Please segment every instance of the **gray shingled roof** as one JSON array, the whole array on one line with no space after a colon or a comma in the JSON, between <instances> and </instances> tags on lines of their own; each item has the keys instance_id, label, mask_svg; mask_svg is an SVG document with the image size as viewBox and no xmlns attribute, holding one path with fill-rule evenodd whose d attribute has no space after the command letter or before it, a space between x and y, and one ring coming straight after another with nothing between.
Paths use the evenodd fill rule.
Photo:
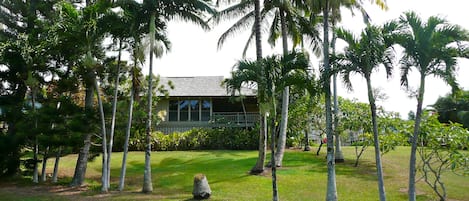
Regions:
<instances>
[{"instance_id":1,"label":"gray shingled roof","mask_svg":"<svg viewBox=\"0 0 469 201\"><path fill-rule=\"evenodd\" d=\"M225 86L222 86L223 76L198 76L194 77L160 77L160 84L166 85L170 80L174 86L174 89L169 89L169 96L172 97L221 97L232 96L228 92ZM242 95L247 96L256 96L256 90L254 89L243 88Z\"/></svg>"}]
</instances>

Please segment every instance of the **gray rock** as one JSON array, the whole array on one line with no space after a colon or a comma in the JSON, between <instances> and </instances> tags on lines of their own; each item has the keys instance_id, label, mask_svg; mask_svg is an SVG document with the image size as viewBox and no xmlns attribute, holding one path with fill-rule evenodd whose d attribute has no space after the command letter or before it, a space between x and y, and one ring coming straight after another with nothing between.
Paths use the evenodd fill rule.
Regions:
<instances>
[{"instance_id":1,"label":"gray rock","mask_svg":"<svg viewBox=\"0 0 469 201\"><path fill-rule=\"evenodd\" d=\"M211 194L211 190L206 177L204 174L198 174L194 176L193 192L192 193L194 197L194 199L198 199L198 200L202 199L206 199L210 198Z\"/></svg>"}]
</instances>

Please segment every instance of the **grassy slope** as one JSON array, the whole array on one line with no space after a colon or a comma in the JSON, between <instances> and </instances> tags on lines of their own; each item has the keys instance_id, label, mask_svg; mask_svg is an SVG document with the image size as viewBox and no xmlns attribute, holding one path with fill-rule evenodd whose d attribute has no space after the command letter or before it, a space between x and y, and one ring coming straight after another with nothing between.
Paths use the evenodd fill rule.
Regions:
<instances>
[{"instance_id":1,"label":"grassy slope","mask_svg":"<svg viewBox=\"0 0 469 201\"><path fill-rule=\"evenodd\" d=\"M87 174L89 189L74 197L62 196L64 200L75 199L140 200L156 199L161 200L187 200L191 198L193 176L198 173L206 173L212 192L212 200L271 200L271 179L270 174L263 176L251 176L246 173L256 161L257 152L253 151L198 151L196 152L154 152L152 156L152 168L154 192L150 195L138 193L141 189L143 177L144 156L142 152L131 153L129 157L125 193L113 192L104 196L99 194L100 168L100 157L89 164ZM281 200L324 200L326 189L326 177L325 152L318 157L312 152L288 151L285 157L284 166L278 171L279 193ZM354 153L353 146L344 148L347 163L336 165L338 195L340 200L378 200L376 173L372 162L374 157L371 149L366 152L358 168L353 167ZM385 175L385 183L388 200L407 200L406 195L409 148L400 146L399 149L383 156L383 163ZM469 200L469 179L451 174L445 175L449 198L457 200ZM2 190L4 185L0 185L0 200L11 198L18 200L52 200L59 199L61 195L56 194L51 197L42 192L21 195ZM73 171L76 155L64 157L61 161L61 169L62 183L69 181ZM114 153L112 164L112 189L116 189L120 170L122 153ZM421 181L418 185L418 200L432 200L436 198L429 188ZM52 172L53 163L52 161L48 164L49 172Z\"/></svg>"}]
</instances>

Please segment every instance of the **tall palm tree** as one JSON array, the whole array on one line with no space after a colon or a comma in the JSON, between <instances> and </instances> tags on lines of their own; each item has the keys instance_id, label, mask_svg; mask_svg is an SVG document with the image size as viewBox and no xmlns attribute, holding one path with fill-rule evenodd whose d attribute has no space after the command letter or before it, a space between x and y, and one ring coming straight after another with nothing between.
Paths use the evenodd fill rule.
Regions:
<instances>
[{"instance_id":1,"label":"tall palm tree","mask_svg":"<svg viewBox=\"0 0 469 201\"><path fill-rule=\"evenodd\" d=\"M240 92L242 88L247 86L256 87L258 90L258 98L260 111L263 116L270 119L271 149L271 160L275 165L275 142L277 126L277 121L276 117L277 113L276 107L277 101L277 94L286 86L305 84L309 78L307 72L309 64L309 60L304 53L297 53L293 52L280 58L276 56L273 56L265 58L256 62L246 61L241 61L237 63L230 79L226 79L224 83L233 93L236 91ZM278 190L276 178L276 166L272 165L272 178L273 200L278 200Z\"/></svg>"},{"instance_id":2,"label":"tall palm tree","mask_svg":"<svg viewBox=\"0 0 469 201\"><path fill-rule=\"evenodd\" d=\"M359 39L349 31L341 29L336 30L337 37L345 41L348 45L345 50L345 52L337 55L334 60L338 68L343 75L343 80L350 90L352 86L350 79L350 75L354 73L359 74L365 78L367 85L368 97L372 116L373 134L378 181L379 195L380 200L382 201L386 200L382 167L380 149L376 107L371 80L371 74L382 64L384 65L388 78L392 73L392 59L394 58L394 54L390 49L391 43L387 42L383 32L384 32L384 28L368 25L362 32ZM389 28L394 26L385 26Z\"/></svg>"},{"instance_id":3,"label":"tall palm tree","mask_svg":"<svg viewBox=\"0 0 469 201\"><path fill-rule=\"evenodd\" d=\"M263 9L259 11L259 23L256 23L256 4L253 11L251 6L258 1L246 0L242 0L236 4L221 11L213 18L215 22L219 22L221 19L242 16L227 30L221 35L218 41L218 47L221 48L228 38L236 35L239 31L247 28L251 28L251 33L246 43L243 53L243 58L249 46L255 37L256 41L256 50L258 50L260 45L260 25L270 23L268 42L274 45L278 37L282 37L283 54L288 54L288 38L291 38L293 42L293 47L303 42L303 35L308 35L315 47L318 43L318 34L315 28L315 24L310 24L307 18L311 12L308 12L306 5L303 1L287 1L265 0ZM278 142L276 160L277 166L281 166L286 140L286 134L288 118L289 87L285 87L282 93L282 106L279 141ZM255 167L258 167L260 159Z\"/></svg>"},{"instance_id":4,"label":"tall palm tree","mask_svg":"<svg viewBox=\"0 0 469 201\"><path fill-rule=\"evenodd\" d=\"M417 97L417 105L414 129L411 139L411 150L409 174L409 187L408 192L410 201L416 201L415 183L416 171L416 150L419 142L420 126L425 88L425 79L429 74L442 79L454 89L457 89L457 84L455 76L455 72L457 64L457 58L465 56L464 53L468 48L461 45L461 42L469 42L469 36L468 31L457 25L450 24L444 19L434 16L429 17L425 23L415 12L406 12L400 17L398 21L401 25L396 42L405 49L403 56L400 60L401 74L401 85L408 87L408 75L412 68L416 69L420 75L420 79Z\"/></svg>"},{"instance_id":5,"label":"tall palm tree","mask_svg":"<svg viewBox=\"0 0 469 201\"><path fill-rule=\"evenodd\" d=\"M131 70L130 74L132 78L132 84L130 92L129 109L129 113L124 144L123 157L120 176L118 190L122 191L124 187L126 168L128 149L129 140L130 138L132 121L134 100L135 98L135 94L138 94L137 90L140 85L141 70L138 68L138 64L143 65L145 58L143 49L144 49L141 41L144 34L146 32L143 28L141 20L143 18L140 14L141 9L142 11L141 5L133 0L120 0L115 3L122 8L124 13L125 19L127 21L126 26L126 31L130 37L129 43L131 48L130 50L133 62L133 66ZM164 38L160 38L159 40L164 40Z\"/></svg>"},{"instance_id":6,"label":"tall palm tree","mask_svg":"<svg viewBox=\"0 0 469 201\"><path fill-rule=\"evenodd\" d=\"M256 58L259 62L262 58L262 46L261 21L261 11L260 0L244 0L246 1L241 1L237 4L233 5L222 11L214 15L213 19L217 24L221 19L228 18L233 18L240 15L245 15L230 29L235 30L240 28L239 24L244 24L247 19L254 15L254 23L252 28L252 32L251 36L255 37L256 54ZM260 117L259 146L258 149L258 157L255 165L251 168L250 173L253 174L260 174L264 172L264 168L266 153L267 145L267 120L261 112ZM225 39L222 40L223 34L219 41L218 45L220 49ZM250 10L251 3L255 4L253 14ZM223 1L232 2L229 0L217 0L217 5ZM226 38L229 32L225 32L225 38Z\"/></svg>"},{"instance_id":7,"label":"tall palm tree","mask_svg":"<svg viewBox=\"0 0 469 201\"><path fill-rule=\"evenodd\" d=\"M147 108L148 116L147 121L146 138L145 159L144 181L143 185L142 192L147 193L152 192L153 190L151 179L151 166L150 161L152 124L151 120L152 114L152 96L153 88L152 84L153 72L153 56L156 49L155 46L155 34L158 34L157 29L164 31L166 27L157 27L155 26L157 22L162 22L162 24L166 24L166 22L175 18L178 18L195 23L205 29L210 29L204 18L204 13L214 13L212 6L208 4L209 0L184 1L180 0L176 1L172 0L161 0L157 1L153 0L143 0L143 12L149 17L148 22L149 28L150 42L149 65L149 75L148 104Z\"/></svg>"},{"instance_id":8,"label":"tall palm tree","mask_svg":"<svg viewBox=\"0 0 469 201\"><path fill-rule=\"evenodd\" d=\"M330 48L329 39L330 13L333 8L340 8L344 4L345 0L316 0L310 2L310 6L311 10L316 10L322 12L323 22L323 71L321 76L321 80L323 81L324 89L326 113L326 126L327 148L327 161L328 177L326 199L333 201L337 200L337 194L335 174L335 166L333 141L332 122L330 80L331 74L332 76L329 60L329 46ZM382 0L370 0L371 2L375 2L382 7L384 4Z\"/></svg>"},{"instance_id":9,"label":"tall palm tree","mask_svg":"<svg viewBox=\"0 0 469 201\"><path fill-rule=\"evenodd\" d=\"M79 65L83 81L86 88L85 103L85 112L92 111L93 109L93 96L95 88L96 76L95 71L96 63L95 59L100 57L103 53L101 43L104 37L104 32L96 26L101 15L109 6L108 2L100 1L99 2L87 4L84 8L76 8L71 3L63 2L59 4L60 14L58 21L61 24L60 28L65 30L65 40L76 40L78 48L80 49L79 53L83 58ZM84 142L78 156L73 179L72 178L71 186L79 186L83 184L86 172L86 169L91 142L92 132L90 128L84 138ZM108 186L104 183L103 189L107 189ZM103 152L104 150L105 143L103 143ZM103 164L103 169L107 162ZM102 133L104 136L105 132Z\"/></svg>"}]
</instances>

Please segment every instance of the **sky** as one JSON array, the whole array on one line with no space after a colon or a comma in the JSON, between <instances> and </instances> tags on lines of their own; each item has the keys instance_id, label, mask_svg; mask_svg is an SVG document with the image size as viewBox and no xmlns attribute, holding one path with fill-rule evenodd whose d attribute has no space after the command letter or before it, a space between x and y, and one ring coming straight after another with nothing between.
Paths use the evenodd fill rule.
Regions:
<instances>
[{"instance_id":1,"label":"sky","mask_svg":"<svg viewBox=\"0 0 469 201\"><path fill-rule=\"evenodd\" d=\"M221 49L217 49L217 42L219 37L234 21L229 21L216 26L210 31L205 31L189 23L174 21L168 25L168 36L172 44L171 50L162 57L154 61L154 73L163 77L210 76L223 76L228 77L235 63L241 59L243 49L248 37L247 31L243 32L227 41ZM469 15L467 11L469 0L387 0L389 9L385 11L380 10L376 5L365 4L366 9L372 19L371 23L379 25L387 21L398 18L403 12L413 10L424 20L431 16L439 16L447 19L450 23L459 25L469 30ZM417 103L416 98L409 98L409 92L418 88L418 72L413 72L409 78L410 90L400 87L400 73L398 67L398 62L396 58L393 78L388 80L382 70L372 76L372 84L381 90L388 98L377 103L388 111L400 112L402 118L407 118L408 111L415 111ZM450 87L440 80L429 76L426 81L426 92L424 98L424 106L434 104L438 97L446 95L450 92ZM361 102L368 102L366 91L366 84L363 78L356 76L352 77L353 91L347 91L339 78L338 91L339 96L357 100ZM343 21L338 25L358 34L365 26L360 15L352 16L348 10L343 10ZM469 90L469 60L459 60L458 82L463 89ZM273 48L269 44L263 43L263 55L279 54L281 43L278 42L277 47ZM255 49L253 45L249 50L247 57L253 59L255 55ZM311 59L313 68L318 68L318 59ZM337 45L338 52L342 44L338 41ZM148 68L144 67L144 73L148 75Z\"/></svg>"}]
</instances>

